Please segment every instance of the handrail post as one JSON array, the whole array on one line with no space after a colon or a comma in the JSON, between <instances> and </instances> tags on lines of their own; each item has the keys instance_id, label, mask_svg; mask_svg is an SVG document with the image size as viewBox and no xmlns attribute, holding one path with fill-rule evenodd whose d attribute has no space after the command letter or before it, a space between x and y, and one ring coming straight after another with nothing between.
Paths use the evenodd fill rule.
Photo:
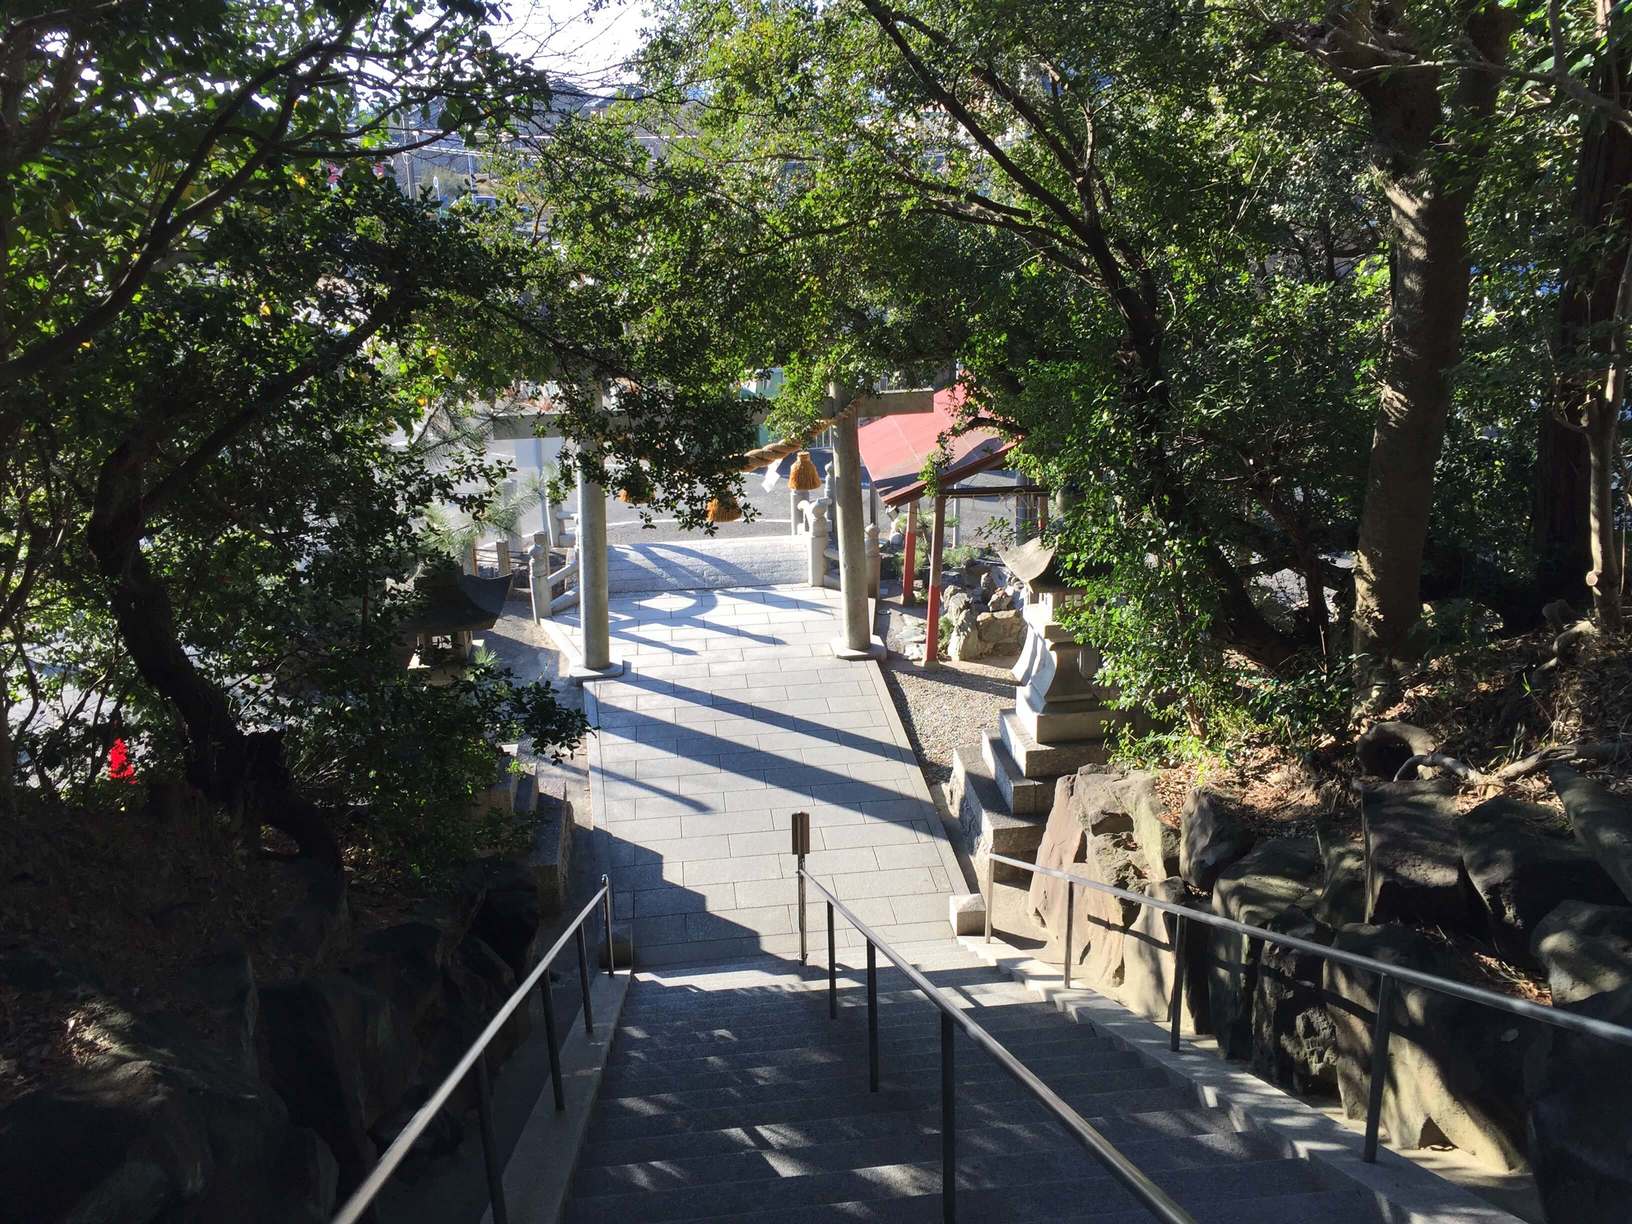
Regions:
<instances>
[{"instance_id":1,"label":"handrail post","mask_svg":"<svg viewBox=\"0 0 1632 1224\"><path fill-rule=\"evenodd\" d=\"M545 971L540 982L541 998L549 1058L554 1104L557 1112L565 1112L565 1103L559 1046L549 972Z\"/></svg>"},{"instance_id":2,"label":"handrail post","mask_svg":"<svg viewBox=\"0 0 1632 1224\"><path fill-rule=\"evenodd\" d=\"M1067 880L1067 897L1064 939L1064 950L1062 960L1063 988L1067 990L1071 989L1072 973L1072 954L1074 911L1074 885Z\"/></svg>"},{"instance_id":3,"label":"handrail post","mask_svg":"<svg viewBox=\"0 0 1632 1224\"><path fill-rule=\"evenodd\" d=\"M1388 1046L1392 1024L1392 1000L1394 981L1389 974L1380 974L1373 1034L1373 1046L1368 1093L1363 1159L1367 1163L1376 1163L1380 1114L1388 1067Z\"/></svg>"},{"instance_id":4,"label":"handrail post","mask_svg":"<svg viewBox=\"0 0 1632 1224\"><path fill-rule=\"evenodd\" d=\"M877 1002L876 950L870 938L866 943L867 993L870 1091L877 1093L880 1087L879 1032Z\"/></svg>"},{"instance_id":5,"label":"handrail post","mask_svg":"<svg viewBox=\"0 0 1632 1224\"><path fill-rule=\"evenodd\" d=\"M1170 1028L1169 1047L1171 1052L1178 1052L1180 1048L1181 1019L1183 1006L1186 946L1188 935L1186 919L1182 916L1176 916L1173 940L1174 970L1174 981L1170 1005Z\"/></svg>"},{"instance_id":6,"label":"handrail post","mask_svg":"<svg viewBox=\"0 0 1632 1224\"><path fill-rule=\"evenodd\" d=\"M995 891L995 864L992 858L988 855L986 866L986 875L985 882L986 888L984 926L984 937L987 944L991 944L993 929L993 907Z\"/></svg>"},{"instance_id":7,"label":"handrail post","mask_svg":"<svg viewBox=\"0 0 1632 1224\"><path fill-rule=\"evenodd\" d=\"M608 876L602 875L602 882L606 889L605 902L608 972L609 977L615 977L614 916L614 902L612 885Z\"/></svg>"},{"instance_id":8,"label":"handrail post","mask_svg":"<svg viewBox=\"0 0 1632 1224\"><path fill-rule=\"evenodd\" d=\"M952 1224L956 1217L956 1165L954 1043L954 1030L952 1016L943 1010L940 1017L942 1113L942 1180L943 1224Z\"/></svg>"},{"instance_id":9,"label":"handrail post","mask_svg":"<svg viewBox=\"0 0 1632 1224\"><path fill-rule=\"evenodd\" d=\"M796 857L798 925L800 941L799 961L804 966L808 959L808 920L806 910L806 879L805 864L810 845L810 816L808 812L800 811L792 813L791 824L791 851Z\"/></svg>"},{"instance_id":10,"label":"handrail post","mask_svg":"<svg viewBox=\"0 0 1632 1224\"><path fill-rule=\"evenodd\" d=\"M484 1050L475 1063L479 1124L493 1224L508 1224L508 1215L493 1119L491 1089Z\"/></svg>"},{"instance_id":11,"label":"handrail post","mask_svg":"<svg viewBox=\"0 0 1632 1224\"><path fill-rule=\"evenodd\" d=\"M826 905L827 925L829 1003L830 1019L836 1019L837 1011L836 962L835 918L833 903L829 900Z\"/></svg>"},{"instance_id":12,"label":"handrail post","mask_svg":"<svg viewBox=\"0 0 1632 1224\"><path fill-rule=\"evenodd\" d=\"M593 1036L593 1024L590 976L588 962L586 941L583 925L579 924L575 932L575 938L579 967L582 996L582 1006L585 1032L587 1036Z\"/></svg>"}]
</instances>

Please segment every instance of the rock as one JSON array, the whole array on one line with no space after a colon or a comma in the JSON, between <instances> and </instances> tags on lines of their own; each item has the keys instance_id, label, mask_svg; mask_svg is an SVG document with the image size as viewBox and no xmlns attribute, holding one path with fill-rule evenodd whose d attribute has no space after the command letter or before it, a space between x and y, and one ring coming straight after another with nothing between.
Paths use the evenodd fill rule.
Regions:
<instances>
[{"instance_id":1,"label":"rock","mask_svg":"<svg viewBox=\"0 0 1632 1224\"><path fill-rule=\"evenodd\" d=\"M1547 1220L1583 1224L1624 1224L1632 1198L1632 1117L1618 1088L1632 1080L1632 1049L1586 1036L1557 1032L1542 1069L1540 1088L1529 1111L1527 1135L1533 1174ZM1569 1004L1569 1010L1624 1026L1632 1026L1632 986L1624 986Z\"/></svg>"},{"instance_id":2,"label":"rock","mask_svg":"<svg viewBox=\"0 0 1632 1224\"><path fill-rule=\"evenodd\" d=\"M483 900L474 917L470 930L498 953L518 979L530 972L539 951L537 943L543 919L543 909L537 873L526 863L511 860L492 865Z\"/></svg>"},{"instance_id":3,"label":"rock","mask_svg":"<svg viewBox=\"0 0 1632 1224\"><path fill-rule=\"evenodd\" d=\"M240 1074L252 1079L257 1073L255 1034L259 1011L259 995L252 965L247 951L241 944L231 943L218 949L192 970L188 983L200 1009L207 1018L206 1026L226 1053Z\"/></svg>"},{"instance_id":4,"label":"rock","mask_svg":"<svg viewBox=\"0 0 1632 1224\"><path fill-rule=\"evenodd\" d=\"M1563 902L1542 920L1534 930L1531 948L1534 957L1545 967L1555 1007L1578 1003L1594 995L1608 993L1632 986L1632 908L1621 906L1612 907L1572 900Z\"/></svg>"},{"instance_id":5,"label":"rock","mask_svg":"<svg viewBox=\"0 0 1632 1224\"><path fill-rule=\"evenodd\" d=\"M307 965L320 960L338 946L349 930L350 920L343 873L313 859L297 859L275 867L295 882L297 895L289 910L275 923L268 942L275 952L294 957Z\"/></svg>"},{"instance_id":6,"label":"rock","mask_svg":"<svg viewBox=\"0 0 1632 1224\"><path fill-rule=\"evenodd\" d=\"M1334 1026L1326 1010L1322 983L1324 957L1265 942L1260 950L1252 1007L1252 1070L1263 1079L1299 1093L1337 1091L1337 1052ZM1265 925L1268 930L1323 944L1331 943L1332 929L1295 904L1269 920Z\"/></svg>"},{"instance_id":7,"label":"rock","mask_svg":"<svg viewBox=\"0 0 1632 1224\"><path fill-rule=\"evenodd\" d=\"M1082 830L1092 834L1132 833L1134 829L1133 818L1124 805L1118 787L1124 776L1118 772L1105 770L1102 766L1091 765L1084 767L1074 775L1067 775L1056 784L1056 807L1061 801L1061 783L1065 785L1067 806Z\"/></svg>"},{"instance_id":8,"label":"rock","mask_svg":"<svg viewBox=\"0 0 1632 1224\"><path fill-rule=\"evenodd\" d=\"M974 661L984 657L991 653L991 645L984 640L976 624L971 623L966 627L958 627L954 628L947 642L947 658L956 661Z\"/></svg>"},{"instance_id":9,"label":"rock","mask_svg":"<svg viewBox=\"0 0 1632 1224\"><path fill-rule=\"evenodd\" d=\"M1164 1024L1169 1023L1174 977L1173 946L1178 919L1175 915L1150 907L1142 907L1125 934L1123 949L1123 976L1114 996L1131 1010ZM1206 948L1206 929L1194 923L1188 929L1189 948L1184 959L1186 973L1181 1030L1201 1035L1209 1031L1207 958L1201 954ZM1177 877L1146 883L1141 890L1156 898L1189 906L1194 904L1182 880Z\"/></svg>"},{"instance_id":10,"label":"rock","mask_svg":"<svg viewBox=\"0 0 1632 1224\"><path fill-rule=\"evenodd\" d=\"M1527 960L1532 936L1540 922L1565 901L1581 901L1614 906L1624 900L1615 884L1592 857L1576 843L1539 833L1532 822L1549 816L1547 809L1498 796L1481 804L1462 817L1459 825L1463 860L1469 879L1488 911L1494 941L1510 959Z\"/></svg>"},{"instance_id":11,"label":"rock","mask_svg":"<svg viewBox=\"0 0 1632 1224\"><path fill-rule=\"evenodd\" d=\"M1156 791L1155 774L1136 770L1114 788L1123 809L1131 818L1135 838L1139 847L1142 870L1147 879L1162 880L1179 874L1180 846L1180 831L1164 822L1162 805Z\"/></svg>"},{"instance_id":12,"label":"rock","mask_svg":"<svg viewBox=\"0 0 1632 1224\"><path fill-rule=\"evenodd\" d=\"M390 1001L408 1027L419 1028L442 1003L443 973L462 935L462 929L450 929L430 922L410 921L372 932L364 939L355 960L346 973Z\"/></svg>"},{"instance_id":13,"label":"rock","mask_svg":"<svg viewBox=\"0 0 1632 1224\"><path fill-rule=\"evenodd\" d=\"M1083 984L1112 989L1122 983L1124 951L1128 932L1141 913L1144 907L1086 886L1075 889L1074 944L1072 951ZM1130 833L1088 836L1086 858L1078 870L1083 877L1130 891L1139 890L1144 883L1137 843ZM1063 924L1049 927L1052 933L1063 938Z\"/></svg>"},{"instance_id":14,"label":"rock","mask_svg":"<svg viewBox=\"0 0 1632 1224\"><path fill-rule=\"evenodd\" d=\"M985 569L980 572L979 583L979 588L982 594L988 597L998 590L998 584L995 576L989 569Z\"/></svg>"},{"instance_id":15,"label":"rock","mask_svg":"<svg viewBox=\"0 0 1632 1224\"><path fill-rule=\"evenodd\" d=\"M1211 891L1219 874L1251 849L1254 838L1218 793L1198 786L1187 797L1181 815L1178 873L1186 883L1204 892Z\"/></svg>"},{"instance_id":16,"label":"rock","mask_svg":"<svg viewBox=\"0 0 1632 1224\"><path fill-rule=\"evenodd\" d=\"M1388 1069L1381 1116L1392 1147L1411 1149L1448 1141L1488 1167L1512 1171L1524 1163L1524 1109L1528 1086L1535 1083L1552 1034L1545 1027L1433 991L1396 984ZM1336 1032L1338 1084L1345 1111L1350 1118L1364 1118L1367 1103L1378 980L1374 973L1327 961L1324 974L1328 1011ZM1447 956L1422 933L1403 926L1353 925L1336 931L1332 947L1446 976L1457 976Z\"/></svg>"},{"instance_id":17,"label":"rock","mask_svg":"<svg viewBox=\"0 0 1632 1224\"><path fill-rule=\"evenodd\" d=\"M1006 588L995 591L988 599L987 606L989 611L994 614L1016 609L1014 594Z\"/></svg>"},{"instance_id":18,"label":"rock","mask_svg":"<svg viewBox=\"0 0 1632 1224\"><path fill-rule=\"evenodd\" d=\"M1459 933L1477 933L1483 924L1474 922L1471 892L1464 873L1452 797L1456 785L1448 780L1388 782L1369 789L1362 800L1362 814L1367 870L1367 921L1371 923L1401 922L1432 926Z\"/></svg>"},{"instance_id":19,"label":"rock","mask_svg":"<svg viewBox=\"0 0 1632 1224\"><path fill-rule=\"evenodd\" d=\"M280 1098L192 1031L162 1017L137 1017L85 984L79 1032L99 1050L60 1083L27 1093L0 1110L0 1199L6 1219L35 1222L72 1221L240 1220L256 1224L286 1221L313 1224L330 1219L336 1191L334 1159L311 1131L293 1125Z\"/></svg>"},{"instance_id":20,"label":"rock","mask_svg":"<svg viewBox=\"0 0 1632 1224\"><path fill-rule=\"evenodd\" d=\"M1625 898L1632 900L1632 804L1565 765L1555 765L1548 768L1548 775L1563 804L1578 839L1617 885Z\"/></svg>"},{"instance_id":21,"label":"rock","mask_svg":"<svg viewBox=\"0 0 1632 1224\"><path fill-rule=\"evenodd\" d=\"M1313 909L1313 916L1330 928L1364 921L1367 901L1364 848L1358 843L1326 835L1321 837L1324 878L1321 894Z\"/></svg>"},{"instance_id":22,"label":"rock","mask_svg":"<svg viewBox=\"0 0 1632 1224\"><path fill-rule=\"evenodd\" d=\"M1251 925L1264 926L1290 906L1306 906L1321 882L1321 861L1314 839L1291 838L1266 841L1220 874L1213 888L1212 909L1217 915ZM1262 941L1209 927L1210 980L1209 993L1211 1023L1222 1057L1244 1059L1252 1055L1252 1008Z\"/></svg>"},{"instance_id":23,"label":"rock","mask_svg":"<svg viewBox=\"0 0 1632 1224\"><path fill-rule=\"evenodd\" d=\"M970 593L960 588L956 588L945 591L941 605L941 616L951 621L955 629L966 619L972 622L975 614L971 607L972 601Z\"/></svg>"},{"instance_id":24,"label":"rock","mask_svg":"<svg viewBox=\"0 0 1632 1224\"><path fill-rule=\"evenodd\" d=\"M1365 775L1392 781L1409 757L1435 752L1437 743L1427 730L1405 722L1385 721L1372 724L1356 740L1355 749L1357 759Z\"/></svg>"},{"instance_id":25,"label":"rock","mask_svg":"<svg viewBox=\"0 0 1632 1224\"><path fill-rule=\"evenodd\" d=\"M292 1120L315 1131L328 1144L338 1164L340 1190L348 1193L373 1165L377 1152L368 1132L373 1123L401 1100L413 1086L421 1052L416 1037L387 997L345 974L328 973L263 988L260 1043L263 1077L286 1102Z\"/></svg>"},{"instance_id":26,"label":"rock","mask_svg":"<svg viewBox=\"0 0 1632 1224\"><path fill-rule=\"evenodd\" d=\"M1018 648L1026 636L1026 625L1020 613L1013 611L994 610L981 613L976 620L980 639L994 649L1007 651Z\"/></svg>"},{"instance_id":27,"label":"rock","mask_svg":"<svg viewBox=\"0 0 1632 1224\"><path fill-rule=\"evenodd\" d=\"M1056 780L1054 798L1034 862L1041 866L1067 871L1081 861L1085 839L1085 829L1076 809L1075 797L1080 775L1064 775ZM1048 927L1051 917L1063 921L1063 906L1064 883L1041 873L1030 873L1027 902L1029 910Z\"/></svg>"},{"instance_id":28,"label":"rock","mask_svg":"<svg viewBox=\"0 0 1632 1224\"><path fill-rule=\"evenodd\" d=\"M949 919L954 936L979 935L984 933L986 910L984 897L979 892L971 893L954 893L949 898Z\"/></svg>"}]
</instances>

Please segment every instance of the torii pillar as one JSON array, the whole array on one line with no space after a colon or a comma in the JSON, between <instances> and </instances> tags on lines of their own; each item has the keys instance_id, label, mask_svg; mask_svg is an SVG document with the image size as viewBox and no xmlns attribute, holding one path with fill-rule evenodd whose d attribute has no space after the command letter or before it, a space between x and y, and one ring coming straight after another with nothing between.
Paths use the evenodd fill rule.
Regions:
<instances>
[{"instance_id":1,"label":"torii pillar","mask_svg":"<svg viewBox=\"0 0 1632 1224\"><path fill-rule=\"evenodd\" d=\"M579 683L622 675L623 664L612 659L610 647L606 492L600 484L588 478L580 466L577 481L578 511L577 537L580 626L583 653L581 663L571 671L570 680Z\"/></svg>"},{"instance_id":2,"label":"torii pillar","mask_svg":"<svg viewBox=\"0 0 1632 1224\"><path fill-rule=\"evenodd\" d=\"M835 654L845 659L867 659L876 655L869 613L868 584L868 560L866 554L862 495L858 413L851 412L835 426L835 494L843 623L842 635L834 641ZM843 413L855 397L849 390L831 386L828 392Z\"/></svg>"}]
</instances>

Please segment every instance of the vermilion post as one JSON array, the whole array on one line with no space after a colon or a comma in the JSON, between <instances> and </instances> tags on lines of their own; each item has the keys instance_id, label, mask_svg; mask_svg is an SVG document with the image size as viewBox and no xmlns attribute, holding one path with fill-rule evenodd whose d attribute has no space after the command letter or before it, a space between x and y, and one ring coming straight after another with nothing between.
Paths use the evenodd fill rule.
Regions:
<instances>
[{"instance_id":1,"label":"vermilion post","mask_svg":"<svg viewBox=\"0 0 1632 1224\"><path fill-rule=\"evenodd\" d=\"M935 499L931 543L930 570L928 582L926 613L926 641L924 665L927 670L938 666L940 606L941 602L942 558L945 535L945 498L938 495Z\"/></svg>"}]
</instances>

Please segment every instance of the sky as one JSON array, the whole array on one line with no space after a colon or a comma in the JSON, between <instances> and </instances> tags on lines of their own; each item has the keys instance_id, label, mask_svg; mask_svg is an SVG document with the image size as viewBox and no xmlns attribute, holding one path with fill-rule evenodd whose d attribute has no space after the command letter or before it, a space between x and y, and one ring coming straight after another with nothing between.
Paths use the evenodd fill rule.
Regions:
<instances>
[{"instance_id":1,"label":"sky","mask_svg":"<svg viewBox=\"0 0 1632 1224\"><path fill-rule=\"evenodd\" d=\"M539 65L562 74L589 88L627 79L622 67L639 44L642 27L646 24L646 0L507 0L508 21L493 25L494 34L514 53L526 55Z\"/></svg>"}]
</instances>

